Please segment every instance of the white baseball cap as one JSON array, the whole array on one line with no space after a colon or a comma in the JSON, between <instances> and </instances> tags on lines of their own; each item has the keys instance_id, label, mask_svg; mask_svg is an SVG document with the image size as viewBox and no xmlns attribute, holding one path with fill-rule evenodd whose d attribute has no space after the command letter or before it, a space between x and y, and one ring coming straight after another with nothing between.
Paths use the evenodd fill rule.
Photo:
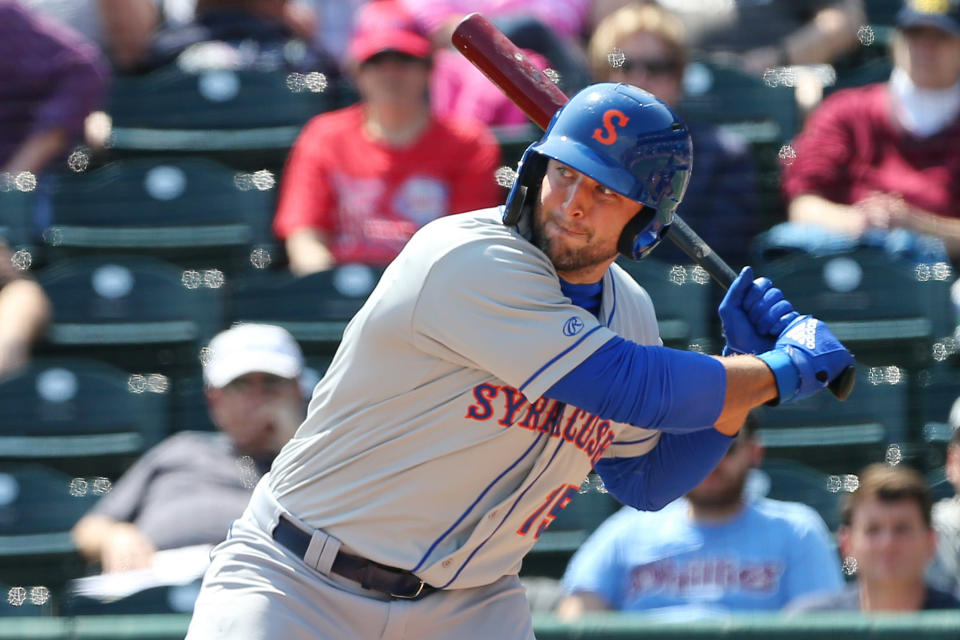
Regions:
<instances>
[{"instance_id":1,"label":"white baseball cap","mask_svg":"<svg viewBox=\"0 0 960 640\"><path fill-rule=\"evenodd\" d=\"M203 359L203 373L205 384L219 389L242 375L254 372L267 373L290 379L297 379L302 372L304 364L301 350L289 332L278 326L259 324L240 324L216 335L211 341Z\"/></svg>"}]
</instances>

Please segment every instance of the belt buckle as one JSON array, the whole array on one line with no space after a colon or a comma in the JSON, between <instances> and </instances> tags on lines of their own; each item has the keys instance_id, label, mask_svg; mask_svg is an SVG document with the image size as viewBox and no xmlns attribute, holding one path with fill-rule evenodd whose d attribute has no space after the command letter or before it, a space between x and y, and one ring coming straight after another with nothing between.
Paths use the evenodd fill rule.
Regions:
<instances>
[{"instance_id":1,"label":"belt buckle","mask_svg":"<svg viewBox=\"0 0 960 640\"><path fill-rule=\"evenodd\" d=\"M419 585L415 593L411 595L396 594L391 592L389 597L400 599L416 599L420 596L424 589L425 585L425 581L419 580Z\"/></svg>"}]
</instances>

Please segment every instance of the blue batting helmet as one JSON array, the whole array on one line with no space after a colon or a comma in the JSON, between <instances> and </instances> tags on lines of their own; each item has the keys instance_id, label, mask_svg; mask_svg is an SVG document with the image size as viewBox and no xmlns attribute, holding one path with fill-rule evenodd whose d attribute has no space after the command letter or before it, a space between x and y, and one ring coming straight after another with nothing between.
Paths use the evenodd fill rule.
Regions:
<instances>
[{"instance_id":1,"label":"blue batting helmet","mask_svg":"<svg viewBox=\"0 0 960 640\"><path fill-rule=\"evenodd\" d=\"M554 115L541 139L528 147L519 164L517 178L507 198L504 213L504 223L513 226L531 218L549 158L554 159L588 176L618 193L645 205L621 232L618 249L626 257L637 259L644 257L658 244L671 222L688 184L692 165L692 144L686 127L671 108L648 92L627 84L599 83L584 88Z\"/></svg>"}]
</instances>

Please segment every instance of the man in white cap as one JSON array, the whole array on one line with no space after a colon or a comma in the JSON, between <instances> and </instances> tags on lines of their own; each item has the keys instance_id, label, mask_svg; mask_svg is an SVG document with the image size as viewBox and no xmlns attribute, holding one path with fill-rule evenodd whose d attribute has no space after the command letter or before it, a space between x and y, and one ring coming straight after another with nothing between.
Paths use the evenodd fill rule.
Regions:
<instances>
[{"instance_id":1,"label":"man in white cap","mask_svg":"<svg viewBox=\"0 0 960 640\"><path fill-rule=\"evenodd\" d=\"M167 438L134 463L103 498L73 528L73 539L80 552L92 563L100 564L104 573L150 567L154 551L200 544L216 544L225 538L231 522L242 514L254 486L303 419L305 405L298 379L304 367L300 348L287 330L271 325L243 324L215 335L202 359L208 409L217 432L181 431Z\"/></svg>"}]
</instances>

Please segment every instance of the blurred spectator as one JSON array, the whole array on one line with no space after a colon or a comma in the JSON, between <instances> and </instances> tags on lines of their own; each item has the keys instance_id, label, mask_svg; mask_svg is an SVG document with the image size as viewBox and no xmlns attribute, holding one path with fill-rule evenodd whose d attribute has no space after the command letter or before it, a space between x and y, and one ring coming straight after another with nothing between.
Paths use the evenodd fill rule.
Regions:
<instances>
[{"instance_id":1,"label":"blurred spectator","mask_svg":"<svg viewBox=\"0 0 960 640\"><path fill-rule=\"evenodd\" d=\"M167 23L155 36L140 70L148 70L174 63L189 71L214 68L271 70L320 71L333 80L339 76L339 67L336 60L314 40L316 17L311 9L302 3L285 0L197 0L193 17L188 23Z\"/></svg>"},{"instance_id":2,"label":"blurred spectator","mask_svg":"<svg viewBox=\"0 0 960 640\"><path fill-rule=\"evenodd\" d=\"M951 409L950 422L953 434L946 448L945 474L948 481L954 488L955 495L939 500L933 505L932 514L933 526L938 535L936 556L928 571L927 576L931 585L960 598L960 398Z\"/></svg>"},{"instance_id":3,"label":"blurred spectator","mask_svg":"<svg viewBox=\"0 0 960 640\"><path fill-rule=\"evenodd\" d=\"M266 471L283 445L291 438L304 417L304 400L298 380L304 366L300 349L288 332L276 326L248 324L225 330L212 339L203 368L209 414L219 432L177 432L147 452L73 528L74 543L89 562L100 564L105 573L150 567L154 551L201 544L216 544L225 538L231 522L241 514L259 477Z\"/></svg>"},{"instance_id":4,"label":"blurred spectator","mask_svg":"<svg viewBox=\"0 0 960 640\"><path fill-rule=\"evenodd\" d=\"M430 71L430 42L413 28L408 16L393 2L378 1L367 4L357 19L359 30L349 46L352 73L362 101L348 108L318 116L308 122L295 143L284 169L274 230L285 243L291 269L298 275L323 270L340 263L357 262L380 265L390 262L417 229L436 217L497 204L501 194L493 176L501 158L496 140L486 127L472 120L457 120L431 115L427 89Z\"/></svg>"},{"instance_id":5,"label":"blurred spectator","mask_svg":"<svg viewBox=\"0 0 960 640\"><path fill-rule=\"evenodd\" d=\"M556 615L569 620L588 610L640 611L662 618L679 620L723 616L739 611L778 610L798 596L819 592L839 592L843 582L839 563L824 522L814 510L804 504L746 497L745 488L750 470L760 465L764 449L754 432L753 417L748 417L735 442L714 470L685 497L656 512L642 512L626 507L604 522L573 556L561 583L568 595L558 606Z\"/></svg>"},{"instance_id":6,"label":"blurred spectator","mask_svg":"<svg viewBox=\"0 0 960 640\"><path fill-rule=\"evenodd\" d=\"M804 224L774 230L771 246L792 244L812 251L857 243L888 247L918 260L943 259L943 245L954 260L960 259L960 49L960 4L955 0L934 3L908 1L898 15L892 51L895 68L889 81L836 92L811 114L795 143L796 158L785 164L783 184L790 221Z\"/></svg>"},{"instance_id":7,"label":"blurred spectator","mask_svg":"<svg viewBox=\"0 0 960 640\"><path fill-rule=\"evenodd\" d=\"M446 47L437 47L433 55L434 62L429 89L432 111L439 116L472 118L491 126L519 127L520 134L528 133L523 127L532 128L530 119L500 88L495 85L461 53L452 47L448 40ZM521 49L532 63L542 70L547 69L550 65L543 56L529 49Z\"/></svg>"},{"instance_id":8,"label":"blurred spectator","mask_svg":"<svg viewBox=\"0 0 960 640\"><path fill-rule=\"evenodd\" d=\"M100 105L103 99L109 72L108 66L94 45L67 27L51 19L36 15L25 9L15 0L0 0L0 172L38 174L57 160L65 157L69 146L81 138L85 118Z\"/></svg>"},{"instance_id":9,"label":"blurred spectator","mask_svg":"<svg viewBox=\"0 0 960 640\"><path fill-rule=\"evenodd\" d=\"M770 67L834 62L844 54L853 50L858 43L857 30L865 21L863 0L769 0L761 2L754 0L660 0L659 4L678 15L685 26L691 47L697 57L706 57L721 63L740 67L749 72L761 74ZM627 2L623 0L597 0L594 15L606 15Z\"/></svg>"},{"instance_id":10,"label":"blurred spectator","mask_svg":"<svg viewBox=\"0 0 960 640\"><path fill-rule=\"evenodd\" d=\"M736 266L748 264L747 249L749 241L760 229L756 187L756 177L747 142L741 137L713 126L695 122L687 122L693 140L695 169L682 203L678 211L717 253ZM599 81L613 81L629 83L649 91L676 109L683 98L683 78L687 55L683 26L675 16L658 5L637 3L623 7L603 19L594 32L589 45L589 56L594 76ZM683 263L692 261L671 243L662 243L652 255L657 259Z\"/></svg>"},{"instance_id":11,"label":"blurred spectator","mask_svg":"<svg viewBox=\"0 0 960 640\"><path fill-rule=\"evenodd\" d=\"M22 4L37 12L54 18L75 30L97 45L117 69L123 71L135 67L146 53L150 41L159 24L159 15L155 3L159 0L19 0Z\"/></svg>"},{"instance_id":12,"label":"blurred spectator","mask_svg":"<svg viewBox=\"0 0 960 640\"><path fill-rule=\"evenodd\" d=\"M41 336L50 317L51 309L49 300L40 286L31 278L14 267L9 247L0 239L0 377L6 377L28 361L32 343Z\"/></svg>"},{"instance_id":13,"label":"blurred spectator","mask_svg":"<svg viewBox=\"0 0 960 640\"><path fill-rule=\"evenodd\" d=\"M354 13L365 0L291 0L283 5L284 21L294 34L305 41L315 40L320 47L330 52L339 59L343 56ZM182 27L194 21L196 13L197 0L150 0L157 6L164 24L169 27Z\"/></svg>"},{"instance_id":14,"label":"blurred spectator","mask_svg":"<svg viewBox=\"0 0 960 640\"><path fill-rule=\"evenodd\" d=\"M439 50L449 47L453 30L460 19L473 12L481 13L497 25L514 44L523 49L531 50L541 55L557 73L559 86L571 95L591 81L580 43L581 36L587 32L587 21L590 4L589 0L400 0L401 4L411 13Z\"/></svg>"},{"instance_id":15,"label":"blurred spectator","mask_svg":"<svg viewBox=\"0 0 960 640\"><path fill-rule=\"evenodd\" d=\"M931 525L931 493L922 475L911 468L875 463L863 470L859 477L859 487L846 497L842 513L842 524L838 532L838 541L846 566L856 571L857 581L840 594L805 598L791 605L792 611L856 610L867 611L909 611L959 608L960 604L953 596L928 586L924 579L924 573L935 552L936 534Z\"/></svg>"}]
</instances>

